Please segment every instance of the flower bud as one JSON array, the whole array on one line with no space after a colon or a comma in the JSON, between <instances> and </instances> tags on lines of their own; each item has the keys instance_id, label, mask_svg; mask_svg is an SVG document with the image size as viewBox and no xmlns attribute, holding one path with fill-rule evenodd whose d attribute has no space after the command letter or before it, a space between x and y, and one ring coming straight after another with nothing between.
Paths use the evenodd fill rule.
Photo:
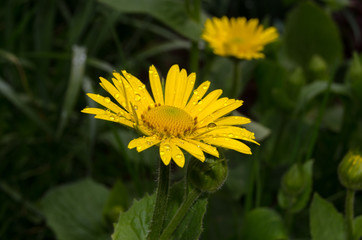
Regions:
<instances>
[{"instance_id":1,"label":"flower bud","mask_svg":"<svg viewBox=\"0 0 362 240\"><path fill-rule=\"evenodd\" d=\"M362 157L360 153L356 151L349 151L345 156L339 165L338 169L338 173L339 179L342 185L344 186L348 189L355 190L362 190Z\"/></svg>"},{"instance_id":2,"label":"flower bud","mask_svg":"<svg viewBox=\"0 0 362 240\"><path fill-rule=\"evenodd\" d=\"M212 156L207 156L204 162L202 162L196 159L192 158L188 166L188 181L196 188L202 191L207 192L214 192L221 188L225 181L227 177L228 171L226 160L224 157L217 158Z\"/></svg>"},{"instance_id":3,"label":"flower bud","mask_svg":"<svg viewBox=\"0 0 362 240\"><path fill-rule=\"evenodd\" d=\"M304 190L306 181L306 175L302 166L298 164L295 164L291 166L291 167L284 175L282 178L282 183L281 185L283 190L290 195L294 195L294 196L299 194Z\"/></svg>"}]
</instances>

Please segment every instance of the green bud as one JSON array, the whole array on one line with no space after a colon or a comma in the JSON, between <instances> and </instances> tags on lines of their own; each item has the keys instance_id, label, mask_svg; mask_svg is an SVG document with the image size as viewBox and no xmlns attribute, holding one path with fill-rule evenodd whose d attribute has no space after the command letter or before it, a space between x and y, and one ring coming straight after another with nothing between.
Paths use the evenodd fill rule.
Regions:
<instances>
[{"instance_id":1,"label":"green bud","mask_svg":"<svg viewBox=\"0 0 362 240\"><path fill-rule=\"evenodd\" d=\"M339 179L342 185L344 186L348 189L355 190L362 190L362 157L360 153L356 151L349 151L345 156L339 165L338 169L338 173Z\"/></svg>"},{"instance_id":2,"label":"green bud","mask_svg":"<svg viewBox=\"0 0 362 240\"><path fill-rule=\"evenodd\" d=\"M202 191L207 192L214 192L221 188L225 181L227 177L228 171L226 160L224 157L218 158L212 156L208 156L203 163L196 159L192 158L188 166L188 181L196 188Z\"/></svg>"},{"instance_id":3,"label":"green bud","mask_svg":"<svg viewBox=\"0 0 362 240\"><path fill-rule=\"evenodd\" d=\"M350 86L353 96L355 96L358 100L362 101L362 66L361 61L356 53L354 53L352 62L347 74L346 78Z\"/></svg>"},{"instance_id":4,"label":"green bud","mask_svg":"<svg viewBox=\"0 0 362 240\"><path fill-rule=\"evenodd\" d=\"M323 58L318 55L314 55L311 59L309 63L309 69L312 75L312 78L315 80L326 80L328 79L327 64Z\"/></svg>"},{"instance_id":5,"label":"green bud","mask_svg":"<svg viewBox=\"0 0 362 240\"><path fill-rule=\"evenodd\" d=\"M305 178L307 177L302 166L298 164L295 164L291 166L291 167L284 175L282 178L282 183L281 185L283 190L289 195L295 196L301 193L304 189L306 184L306 180Z\"/></svg>"}]
</instances>

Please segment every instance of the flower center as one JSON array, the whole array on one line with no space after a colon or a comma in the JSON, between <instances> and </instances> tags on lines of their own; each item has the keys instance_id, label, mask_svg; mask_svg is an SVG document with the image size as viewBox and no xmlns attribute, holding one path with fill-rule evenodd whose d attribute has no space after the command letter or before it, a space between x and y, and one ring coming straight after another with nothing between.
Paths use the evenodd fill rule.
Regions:
<instances>
[{"instance_id":1,"label":"flower center","mask_svg":"<svg viewBox=\"0 0 362 240\"><path fill-rule=\"evenodd\" d=\"M141 115L142 119L146 126L147 126L151 129L157 133L161 135L174 136L184 136L190 133L193 129L195 125L195 120L187 112L182 109L176 107L170 106L157 106L159 107L152 108L147 111Z\"/></svg>"}]
</instances>

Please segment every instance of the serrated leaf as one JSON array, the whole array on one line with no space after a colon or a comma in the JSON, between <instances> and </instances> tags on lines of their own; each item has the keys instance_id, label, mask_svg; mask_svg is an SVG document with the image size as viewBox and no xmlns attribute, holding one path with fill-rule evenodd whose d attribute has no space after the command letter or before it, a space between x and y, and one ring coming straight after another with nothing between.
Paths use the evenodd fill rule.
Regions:
<instances>
[{"instance_id":1,"label":"serrated leaf","mask_svg":"<svg viewBox=\"0 0 362 240\"><path fill-rule=\"evenodd\" d=\"M151 1L147 0L134 0L130 1L126 0L99 0L100 2L105 4L109 6L122 13L135 13L148 14L158 20L167 25L182 35L197 42L200 38L202 29L200 24L197 23L189 18L183 1L167 0L155 0Z\"/></svg>"},{"instance_id":2,"label":"serrated leaf","mask_svg":"<svg viewBox=\"0 0 362 240\"><path fill-rule=\"evenodd\" d=\"M243 225L242 239L264 240L268 239L269 240L284 240L288 239L287 232L282 219L278 213L271 209L267 208L256 208L247 214L245 218L245 222Z\"/></svg>"},{"instance_id":3,"label":"serrated leaf","mask_svg":"<svg viewBox=\"0 0 362 240\"><path fill-rule=\"evenodd\" d=\"M152 217L154 206L155 199L155 195L147 195L138 201L134 201L133 205L131 207L127 212L121 213L118 221L115 227L114 233L112 235L112 240L142 240L146 239L148 232L148 228Z\"/></svg>"},{"instance_id":4,"label":"serrated leaf","mask_svg":"<svg viewBox=\"0 0 362 240\"><path fill-rule=\"evenodd\" d=\"M310 226L312 238L314 240L345 240L346 238L345 228L344 221L342 214L338 212L332 204L325 200L316 193L315 193L311 204L310 211Z\"/></svg>"},{"instance_id":5,"label":"serrated leaf","mask_svg":"<svg viewBox=\"0 0 362 240\"><path fill-rule=\"evenodd\" d=\"M287 53L291 59L302 66L306 67L312 56L317 55L321 56L326 61L330 67L335 67L342 57L342 45L337 26L335 24L331 18L320 8L315 4L309 1L301 3L301 4L289 13L287 20L285 34L285 45Z\"/></svg>"},{"instance_id":6,"label":"serrated leaf","mask_svg":"<svg viewBox=\"0 0 362 240\"><path fill-rule=\"evenodd\" d=\"M89 179L86 179L73 183L58 187L48 192L42 199L40 203L41 210L45 216L47 223L54 232L58 240L106 240L110 239L110 233L107 231L106 224L102 216L102 211L107 199L109 191L103 186Z\"/></svg>"}]
</instances>

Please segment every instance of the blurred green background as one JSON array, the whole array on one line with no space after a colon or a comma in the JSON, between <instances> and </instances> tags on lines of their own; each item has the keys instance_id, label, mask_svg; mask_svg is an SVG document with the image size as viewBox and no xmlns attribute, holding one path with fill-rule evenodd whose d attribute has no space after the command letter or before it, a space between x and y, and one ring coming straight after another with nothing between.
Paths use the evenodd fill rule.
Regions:
<instances>
[{"instance_id":1,"label":"blurred green background","mask_svg":"<svg viewBox=\"0 0 362 240\"><path fill-rule=\"evenodd\" d=\"M105 94L98 84L98 76L110 77L112 71L124 69L148 85L148 68L152 63L165 76L171 65L178 64L189 72L196 71L198 84L205 80L211 80L211 89L222 88L226 97L237 87L231 85L232 60L215 56L200 38L204 20L212 16L259 18L263 24L277 27L281 38L265 48L266 59L242 62L239 69L242 77L237 88L237 98L245 101L238 114L245 114L254 121L248 128L254 131L261 147L253 147L253 156L244 156L231 151L226 152L230 168L228 179L223 189L210 197L201 239L251 239L243 226L254 226L244 216L254 208L267 207L283 218L292 239L307 239L311 237L309 226L309 205L311 192L316 192L335 205L338 211L343 211L344 191L337 178L337 166L348 149L361 147L362 131L362 56L362 2L357 0L322 0L318 1L278 0L237 1L227 0L153 0L87 0L2 0L0 12L0 239L43 239L110 239L113 221L121 210L125 211L135 199L154 191L157 162L154 148L141 154L127 149L128 141L136 134L114 123L97 120L79 112L86 106L96 106L84 94L90 92ZM290 206L278 198L283 194L282 177L292 164L305 164L307 178L302 199L295 205ZM362 214L361 192L356 194L355 215ZM175 168L173 172L174 181L181 179L185 170ZM67 192L62 192L61 184L76 184ZM288 220L292 211L294 220Z\"/></svg>"}]
</instances>

